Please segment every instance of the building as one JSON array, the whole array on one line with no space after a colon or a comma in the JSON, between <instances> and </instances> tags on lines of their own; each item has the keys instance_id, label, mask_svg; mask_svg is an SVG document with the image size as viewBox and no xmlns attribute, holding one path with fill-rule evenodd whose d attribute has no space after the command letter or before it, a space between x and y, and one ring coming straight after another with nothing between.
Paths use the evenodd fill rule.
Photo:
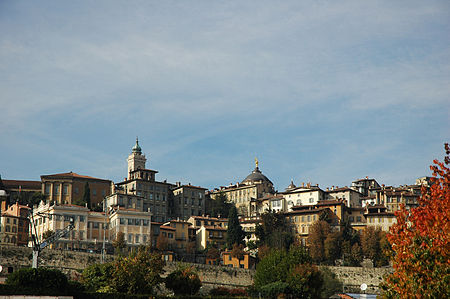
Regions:
<instances>
[{"instance_id":1,"label":"building","mask_svg":"<svg viewBox=\"0 0 450 299\"><path fill-rule=\"evenodd\" d=\"M3 227L0 231L5 233L4 238L0 237L0 239L6 239L10 242L4 242L20 246L27 246L29 239L29 229L30 225L28 217L31 209L27 206L21 205L17 202L15 204L11 205L6 209L2 208L1 215L1 223L5 225Z\"/></svg>"},{"instance_id":2,"label":"building","mask_svg":"<svg viewBox=\"0 0 450 299\"><path fill-rule=\"evenodd\" d=\"M366 206L366 210L364 215L367 220L367 227L379 228L383 231L388 232L391 226L396 222L396 218L394 213L387 211L387 208L383 205L376 205L372 206Z\"/></svg>"},{"instance_id":3,"label":"building","mask_svg":"<svg viewBox=\"0 0 450 299\"><path fill-rule=\"evenodd\" d=\"M132 194L142 198L142 206L140 209L143 211L150 211L152 214L152 221L159 222L166 222L169 218L169 197L170 191L173 185L166 182L160 182L156 180L156 175L158 171L145 168L147 159L143 153L137 138L136 137L136 143L132 149L132 151L127 160L128 164L128 176L124 181L117 183L115 193L117 193L120 201L120 194L125 195ZM134 198L137 204L138 199ZM136 204L136 209L139 209Z\"/></svg>"},{"instance_id":4,"label":"building","mask_svg":"<svg viewBox=\"0 0 450 299\"><path fill-rule=\"evenodd\" d=\"M326 199L331 200L341 200L345 201L345 205L348 207L362 207L362 203L361 198L363 194L360 193L360 192L346 186L345 187L341 187L333 186L331 189L327 188L325 192L326 194Z\"/></svg>"},{"instance_id":5,"label":"building","mask_svg":"<svg viewBox=\"0 0 450 299\"><path fill-rule=\"evenodd\" d=\"M48 175L41 175L41 190L44 195L46 195L48 200L59 204L82 204L86 183L88 184L90 189L91 207L97 206L97 205L102 203L103 198L111 194L112 185L112 181L78 174L73 172L67 172L69 173L64 173Z\"/></svg>"},{"instance_id":6,"label":"building","mask_svg":"<svg viewBox=\"0 0 450 299\"><path fill-rule=\"evenodd\" d=\"M418 199L421 195L421 185L404 185L406 186L392 187L383 187L378 190L376 194L376 202L386 207L388 212L394 212L400 209L402 203L408 209L410 209L418 206Z\"/></svg>"},{"instance_id":7,"label":"building","mask_svg":"<svg viewBox=\"0 0 450 299\"><path fill-rule=\"evenodd\" d=\"M205 250L210 244L215 246L217 248L222 248L226 243L228 220L227 218L218 218L206 216L193 216L188 219L188 222L192 224L192 228L194 229L195 233L196 249L199 251Z\"/></svg>"},{"instance_id":8,"label":"building","mask_svg":"<svg viewBox=\"0 0 450 299\"><path fill-rule=\"evenodd\" d=\"M256 258L252 256L247 252L244 252L242 258L234 257L232 256L232 252L230 251L226 251L222 253L222 264L226 266L237 268L248 269L255 269L256 263Z\"/></svg>"},{"instance_id":9,"label":"building","mask_svg":"<svg viewBox=\"0 0 450 299\"><path fill-rule=\"evenodd\" d=\"M168 246L167 250L168 249L173 250L177 252L184 253L187 251L191 251L195 250L195 230L190 222L181 220L171 220L167 222L160 226L160 234L159 238L163 238Z\"/></svg>"},{"instance_id":10,"label":"building","mask_svg":"<svg viewBox=\"0 0 450 299\"><path fill-rule=\"evenodd\" d=\"M186 220L193 216L202 216L205 212L205 191L208 189L204 188L190 185L182 185L178 182L175 187L171 189L172 194L172 198L169 202L170 210L170 215L172 219L178 218Z\"/></svg>"},{"instance_id":11,"label":"building","mask_svg":"<svg viewBox=\"0 0 450 299\"><path fill-rule=\"evenodd\" d=\"M363 195L364 196L369 196L372 192L373 189L377 189L381 187L375 179L370 179L366 176L364 179L360 179L352 182L351 188L357 191Z\"/></svg>"},{"instance_id":12,"label":"building","mask_svg":"<svg viewBox=\"0 0 450 299\"><path fill-rule=\"evenodd\" d=\"M226 187L222 186L218 189L215 189L211 194L212 200L219 194L224 194L229 202L234 203L240 216L248 216L252 214L250 206L251 201L265 196L268 194L275 194L273 184L260 170L258 166L258 160L255 158L255 168L242 182L230 185Z\"/></svg>"},{"instance_id":13,"label":"building","mask_svg":"<svg viewBox=\"0 0 450 299\"><path fill-rule=\"evenodd\" d=\"M10 200L7 202L11 204L17 201L21 203L31 202L30 201L32 197L36 192L41 193L41 181L17 180L3 180L4 189L7 193Z\"/></svg>"},{"instance_id":14,"label":"building","mask_svg":"<svg viewBox=\"0 0 450 299\"><path fill-rule=\"evenodd\" d=\"M292 181L291 184L286 190L286 191L281 193L284 198L286 202L286 211L290 211L294 209L294 207L299 206L312 205L316 205L320 201L326 199L325 193L317 184L313 185L310 183L305 184L303 182L301 187L297 187L296 188Z\"/></svg>"},{"instance_id":15,"label":"building","mask_svg":"<svg viewBox=\"0 0 450 299\"><path fill-rule=\"evenodd\" d=\"M128 249L142 245L144 245L156 243L155 231L159 232L159 225L161 224L151 222L151 214L149 213L130 208L122 208L121 206L110 209L109 213L109 221L110 225L109 238L112 241L117 239L120 233L123 234Z\"/></svg>"},{"instance_id":16,"label":"building","mask_svg":"<svg viewBox=\"0 0 450 299\"><path fill-rule=\"evenodd\" d=\"M305 205L307 206L297 206L293 208L293 210L285 213L285 216L291 225L292 232L293 232L296 238L301 244L306 245L307 241L310 231L310 227L317 221L318 221L323 213L326 213L328 218L333 219L334 216L332 212L328 207L322 207L318 208L317 206Z\"/></svg>"},{"instance_id":17,"label":"building","mask_svg":"<svg viewBox=\"0 0 450 299\"><path fill-rule=\"evenodd\" d=\"M239 220L241 226L243 231L245 232L245 242L251 241L255 242L257 241L256 232L256 226L261 224L262 222L260 216L255 216L253 217L241 217Z\"/></svg>"}]
</instances>

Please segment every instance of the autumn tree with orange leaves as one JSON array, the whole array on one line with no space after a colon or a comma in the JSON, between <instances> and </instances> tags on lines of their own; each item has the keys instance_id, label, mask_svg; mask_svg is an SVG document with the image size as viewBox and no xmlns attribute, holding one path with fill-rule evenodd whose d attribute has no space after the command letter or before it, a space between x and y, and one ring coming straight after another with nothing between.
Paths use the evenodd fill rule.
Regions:
<instances>
[{"instance_id":1,"label":"autumn tree with orange leaves","mask_svg":"<svg viewBox=\"0 0 450 299\"><path fill-rule=\"evenodd\" d=\"M445 147L446 154L444 162L434 161L434 165L430 166L433 173L431 188L422 187L422 194L419 199L419 207L408 210L403 206L396 214L397 222L391 229L388 238L394 252L393 259L394 273L387 277L383 286L383 297L388 298L450 298L450 187L450 170L448 166L450 162L450 147L446 142Z\"/></svg>"}]
</instances>

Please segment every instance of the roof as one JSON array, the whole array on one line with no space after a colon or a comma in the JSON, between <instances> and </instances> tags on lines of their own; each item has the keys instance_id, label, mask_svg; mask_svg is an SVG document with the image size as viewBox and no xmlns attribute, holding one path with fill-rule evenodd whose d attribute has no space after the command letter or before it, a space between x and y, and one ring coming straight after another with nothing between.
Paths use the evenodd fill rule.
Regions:
<instances>
[{"instance_id":1,"label":"roof","mask_svg":"<svg viewBox=\"0 0 450 299\"><path fill-rule=\"evenodd\" d=\"M97 178L89 176L81 175L71 171L72 172L55 174L47 175L41 175L41 179L50 179L55 178L53 179L70 178L77 178L84 179L97 180L106 181L110 182L110 180Z\"/></svg>"},{"instance_id":2,"label":"roof","mask_svg":"<svg viewBox=\"0 0 450 299\"><path fill-rule=\"evenodd\" d=\"M19 186L24 189L33 189L40 190L41 188L41 181L37 181L19 180L2 180L5 187L5 188L9 189L14 188L19 188Z\"/></svg>"},{"instance_id":3,"label":"roof","mask_svg":"<svg viewBox=\"0 0 450 299\"><path fill-rule=\"evenodd\" d=\"M214 217L198 216L190 216L194 219L204 220L215 221L219 221L226 222L229 220L226 218L218 218Z\"/></svg>"},{"instance_id":4,"label":"roof","mask_svg":"<svg viewBox=\"0 0 450 299\"><path fill-rule=\"evenodd\" d=\"M344 202L339 200L320 200L322 201L318 201L317 206L322 205L337 205L344 204Z\"/></svg>"},{"instance_id":5,"label":"roof","mask_svg":"<svg viewBox=\"0 0 450 299\"><path fill-rule=\"evenodd\" d=\"M326 210L329 210L329 208L316 208L318 209L301 210L297 210L286 212L285 211L285 215L289 215L304 214L316 214Z\"/></svg>"},{"instance_id":6,"label":"roof","mask_svg":"<svg viewBox=\"0 0 450 299\"><path fill-rule=\"evenodd\" d=\"M258 167L255 167L251 174L248 175L242 182L242 183L249 182L251 183L260 181L265 182L269 182L267 183L273 184L266 176L262 174Z\"/></svg>"},{"instance_id":7,"label":"roof","mask_svg":"<svg viewBox=\"0 0 450 299\"><path fill-rule=\"evenodd\" d=\"M227 231L227 228L222 227L218 226L205 226L204 225L205 229L210 230L214 230Z\"/></svg>"},{"instance_id":8,"label":"roof","mask_svg":"<svg viewBox=\"0 0 450 299\"><path fill-rule=\"evenodd\" d=\"M172 189L174 190L185 187L190 188L205 190L209 190L207 188L199 187L201 186L187 185L180 185L182 186L177 186Z\"/></svg>"},{"instance_id":9,"label":"roof","mask_svg":"<svg viewBox=\"0 0 450 299\"><path fill-rule=\"evenodd\" d=\"M176 229L170 226L165 225L161 225L160 228L160 229L164 229L171 230L175 231Z\"/></svg>"}]
</instances>

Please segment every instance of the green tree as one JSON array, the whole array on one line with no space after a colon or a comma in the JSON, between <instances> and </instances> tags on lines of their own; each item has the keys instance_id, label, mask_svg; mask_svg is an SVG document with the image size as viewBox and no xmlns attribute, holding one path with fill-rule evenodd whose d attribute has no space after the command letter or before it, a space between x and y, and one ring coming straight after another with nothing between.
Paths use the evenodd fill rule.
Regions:
<instances>
[{"instance_id":1,"label":"green tree","mask_svg":"<svg viewBox=\"0 0 450 299\"><path fill-rule=\"evenodd\" d=\"M255 233L258 239L258 247L265 245L271 248L276 248L288 250L294 241L294 237L291 226L286 219L282 213L267 212L261 215L261 224L258 224L256 227Z\"/></svg>"},{"instance_id":2,"label":"green tree","mask_svg":"<svg viewBox=\"0 0 450 299\"><path fill-rule=\"evenodd\" d=\"M211 216L214 217L224 216L229 215L230 209L234 206L233 204L228 202L225 193L221 192L219 192L211 202Z\"/></svg>"},{"instance_id":3,"label":"green tree","mask_svg":"<svg viewBox=\"0 0 450 299\"><path fill-rule=\"evenodd\" d=\"M114 270L113 263L106 263L104 264L95 264L91 265L84 269L82 274L81 281L85 287L87 291L92 292L114 292L110 284L110 280Z\"/></svg>"},{"instance_id":4,"label":"green tree","mask_svg":"<svg viewBox=\"0 0 450 299\"><path fill-rule=\"evenodd\" d=\"M28 203L31 207L35 205L37 205L42 201L46 204L47 198L48 197L40 192L35 192L31 197Z\"/></svg>"},{"instance_id":5,"label":"green tree","mask_svg":"<svg viewBox=\"0 0 450 299\"><path fill-rule=\"evenodd\" d=\"M321 292L321 296L316 297L319 298L329 298L333 295L337 293L342 291L342 289L343 283L338 280L335 273L333 273L330 269L326 267L322 267L320 271L321 271L323 280L323 286Z\"/></svg>"},{"instance_id":6,"label":"green tree","mask_svg":"<svg viewBox=\"0 0 450 299\"><path fill-rule=\"evenodd\" d=\"M361 246L363 254L367 258L372 259L376 267L377 266L383 266L389 263L388 253L388 249L386 243L386 233L379 228L368 227L362 232L361 239ZM380 247L384 240L385 248Z\"/></svg>"},{"instance_id":7,"label":"green tree","mask_svg":"<svg viewBox=\"0 0 450 299\"><path fill-rule=\"evenodd\" d=\"M238 219L237 210L235 206L233 205L229 211L228 218L227 238L226 239L227 243L227 247L230 249L232 248L234 244L243 245L244 243L243 239L244 241L245 234L243 231Z\"/></svg>"},{"instance_id":8,"label":"green tree","mask_svg":"<svg viewBox=\"0 0 450 299\"><path fill-rule=\"evenodd\" d=\"M91 206L91 199L89 183L87 182L86 182L84 187L83 200L84 203L88 205L87 206L90 210Z\"/></svg>"},{"instance_id":9,"label":"green tree","mask_svg":"<svg viewBox=\"0 0 450 299\"><path fill-rule=\"evenodd\" d=\"M137 251L132 253L127 257L120 257L114 262L111 283L112 288L121 293L136 294L152 294L154 289L162 280L161 275L163 271L164 263L160 254L151 253L149 247L145 247L141 246Z\"/></svg>"},{"instance_id":10,"label":"green tree","mask_svg":"<svg viewBox=\"0 0 450 299\"><path fill-rule=\"evenodd\" d=\"M311 256L314 261L318 263L322 262L326 259L325 250L325 241L327 237L331 230L329 223L323 220L319 220L314 223L310 228L310 232L308 237L309 251Z\"/></svg>"},{"instance_id":11,"label":"green tree","mask_svg":"<svg viewBox=\"0 0 450 299\"><path fill-rule=\"evenodd\" d=\"M165 280L166 287L174 292L176 296L187 295L195 295L199 290L202 284L197 273L193 269L193 267L183 267L185 268L178 269L173 272L169 274Z\"/></svg>"},{"instance_id":12,"label":"green tree","mask_svg":"<svg viewBox=\"0 0 450 299\"><path fill-rule=\"evenodd\" d=\"M317 294L319 294L322 286L321 274L316 267L312 266L310 256L302 246L292 246L290 250L286 251L281 249L273 249L258 263L254 279L254 288L266 296L274 297L281 293L294 295L297 298L317 298Z\"/></svg>"}]
</instances>

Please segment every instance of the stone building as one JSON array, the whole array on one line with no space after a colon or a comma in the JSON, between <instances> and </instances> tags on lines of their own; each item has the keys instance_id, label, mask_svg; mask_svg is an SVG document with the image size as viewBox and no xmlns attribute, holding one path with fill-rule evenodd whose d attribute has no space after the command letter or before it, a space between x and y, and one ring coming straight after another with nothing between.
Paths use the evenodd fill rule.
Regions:
<instances>
[{"instance_id":1,"label":"stone building","mask_svg":"<svg viewBox=\"0 0 450 299\"><path fill-rule=\"evenodd\" d=\"M240 216L247 216L251 215L251 201L266 196L266 195L275 193L273 184L260 170L258 166L258 160L255 158L255 168L242 182L230 185L226 187L223 186L218 189L216 189L210 194L213 200L218 194L222 193L226 196L228 201L234 203Z\"/></svg>"},{"instance_id":2,"label":"stone building","mask_svg":"<svg viewBox=\"0 0 450 299\"><path fill-rule=\"evenodd\" d=\"M205 194L206 188L195 186L189 185L181 185L181 183L177 183L176 186L171 189L172 197L169 202L170 210L170 217L173 219L179 218L185 220L189 219L192 216L202 216L205 212L205 202L206 204Z\"/></svg>"},{"instance_id":3,"label":"stone building","mask_svg":"<svg viewBox=\"0 0 450 299\"><path fill-rule=\"evenodd\" d=\"M142 205L139 209L137 206L135 208L142 211L150 211L152 214L152 221L161 222L166 222L169 218L169 203L168 205L170 190L174 185L167 183L166 181L162 182L156 180L156 175L158 171L145 168L147 160L140 147L138 139L136 139L136 143L127 159L128 165L128 177L123 181L116 184L115 197L120 199L120 195L126 195L131 194L142 198ZM136 196L136 205L138 200Z\"/></svg>"},{"instance_id":4,"label":"stone building","mask_svg":"<svg viewBox=\"0 0 450 299\"><path fill-rule=\"evenodd\" d=\"M111 194L112 185L112 181L78 174L73 172L67 172L69 173L64 173L48 175L41 175L41 181L42 185L41 190L44 195L46 195L48 200L59 204L72 204L79 203L82 201L85 189L86 183L88 183L90 189L91 203L91 207L101 204L104 197Z\"/></svg>"}]
</instances>

